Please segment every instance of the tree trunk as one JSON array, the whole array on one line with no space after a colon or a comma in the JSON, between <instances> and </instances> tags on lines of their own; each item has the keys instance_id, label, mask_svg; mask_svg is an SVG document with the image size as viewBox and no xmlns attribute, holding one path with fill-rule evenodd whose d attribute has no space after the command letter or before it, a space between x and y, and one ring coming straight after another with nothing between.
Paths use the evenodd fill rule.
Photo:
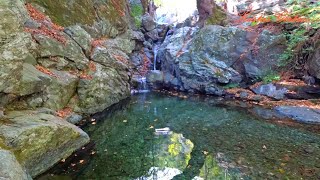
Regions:
<instances>
[{"instance_id":1,"label":"tree trunk","mask_svg":"<svg viewBox=\"0 0 320 180\"><path fill-rule=\"evenodd\" d=\"M199 14L199 20L197 24L201 27L203 27L207 18L209 18L213 13L213 11L216 6L216 5L213 0L197 0L197 7Z\"/></svg>"}]
</instances>

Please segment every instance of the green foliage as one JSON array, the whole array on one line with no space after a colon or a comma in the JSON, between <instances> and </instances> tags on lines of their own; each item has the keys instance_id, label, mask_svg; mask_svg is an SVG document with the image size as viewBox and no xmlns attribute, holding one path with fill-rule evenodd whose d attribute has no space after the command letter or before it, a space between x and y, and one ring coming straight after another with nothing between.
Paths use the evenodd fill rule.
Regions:
<instances>
[{"instance_id":1,"label":"green foliage","mask_svg":"<svg viewBox=\"0 0 320 180\"><path fill-rule=\"evenodd\" d=\"M283 67L287 65L292 62L295 52L294 50L298 44L308 39L308 37L306 34L305 36L306 32L305 28L301 27L292 31L291 33L285 33L286 36L288 41L287 46L287 48L284 53L280 56L280 60L279 67Z\"/></svg>"},{"instance_id":2,"label":"green foliage","mask_svg":"<svg viewBox=\"0 0 320 180\"><path fill-rule=\"evenodd\" d=\"M136 27L140 28L138 27L140 27L142 22L141 18L143 14L143 9L141 5L135 4L136 5L132 5L131 8L131 15L134 19Z\"/></svg>"},{"instance_id":3,"label":"green foliage","mask_svg":"<svg viewBox=\"0 0 320 180\"><path fill-rule=\"evenodd\" d=\"M237 83L230 83L222 87L225 89L230 89L239 87L239 84Z\"/></svg>"},{"instance_id":4,"label":"green foliage","mask_svg":"<svg viewBox=\"0 0 320 180\"><path fill-rule=\"evenodd\" d=\"M163 1L161 0L154 0L154 2L155 6L160 7L163 3Z\"/></svg>"},{"instance_id":5,"label":"green foliage","mask_svg":"<svg viewBox=\"0 0 320 180\"><path fill-rule=\"evenodd\" d=\"M270 83L274 81L279 81L280 79L280 75L277 73L271 70L267 71L269 72L265 72L267 73L261 77L263 83L268 84L266 83Z\"/></svg>"}]
</instances>

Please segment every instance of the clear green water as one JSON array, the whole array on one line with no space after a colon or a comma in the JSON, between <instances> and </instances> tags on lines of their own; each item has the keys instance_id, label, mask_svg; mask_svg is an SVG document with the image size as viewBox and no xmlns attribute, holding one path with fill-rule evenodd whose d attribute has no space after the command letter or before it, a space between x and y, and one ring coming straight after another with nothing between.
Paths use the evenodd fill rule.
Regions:
<instances>
[{"instance_id":1,"label":"clear green water","mask_svg":"<svg viewBox=\"0 0 320 180\"><path fill-rule=\"evenodd\" d=\"M150 93L133 96L130 101L114 112L106 116L95 125L88 126L85 130L96 144L96 154L76 172L67 171L54 178L59 179L67 178L78 179L97 179L116 180L139 179L165 180L170 179L195 180L204 179L208 180L215 179L320 179L320 135L301 129L276 125L253 117L244 110L228 107L214 105L214 101L190 100ZM169 133L158 134L154 132L160 128L170 128Z\"/></svg>"}]
</instances>

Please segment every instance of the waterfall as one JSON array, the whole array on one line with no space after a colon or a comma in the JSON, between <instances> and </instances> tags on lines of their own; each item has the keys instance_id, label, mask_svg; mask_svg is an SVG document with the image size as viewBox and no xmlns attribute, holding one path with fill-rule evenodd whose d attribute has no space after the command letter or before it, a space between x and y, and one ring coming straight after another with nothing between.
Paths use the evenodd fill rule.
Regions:
<instances>
[{"instance_id":1,"label":"waterfall","mask_svg":"<svg viewBox=\"0 0 320 180\"><path fill-rule=\"evenodd\" d=\"M140 92L148 91L148 89L146 81L146 77L142 77L139 79L138 90Z\"/></svg>"},{"instance_id":2,"label":"waterfall","mask_svg":"<svg viewBox=\"0 0 320 180\"><path fill-rule=\"evenodd\" d=\"M146 93L150 91L148 88L147 82L146 81L146 77L140 76L138 77L136 77L137 86L136 89L132 89L131 92L132 94L141 93Z\"/></svg>"},{"instance_id":3,"label":"waterfall","mask_svg":"<svg viewBox=\"0 0 320 180\"><path fill-rule=\"evenodd\" d=\"M159 45L157 44L155 44L153 48L154 60L154 64L153 62L154 65L153 70L157 70L156 67L157 60L157 56Z\"/></svg>"}]
</instances>

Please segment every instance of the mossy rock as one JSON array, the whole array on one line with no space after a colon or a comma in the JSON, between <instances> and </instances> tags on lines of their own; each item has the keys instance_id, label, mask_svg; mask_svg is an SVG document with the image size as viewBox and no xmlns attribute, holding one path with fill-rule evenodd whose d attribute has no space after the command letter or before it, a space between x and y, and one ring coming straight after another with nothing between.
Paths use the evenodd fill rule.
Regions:
<instances>
[{"instance_id":1,"label":"mossy rock","mask_svg":"<svg viewBox=\"0 0 320 180\"><path fill-rule=\"evenodd\" d=\"M126 13L126 0L118 0L114 1L118 4L114 4L113 1L100 0L93 1L89 0L27 0L28 2L37 4L45 9L45 13L56 23L60 25L65 27L77 24L87 25L91 26L97 21L103 19L110 21L112 25L120 29L126 28L128 23L127 24L125 16L120 15L122 12Z\"/></svg>"},{"instance_id":2,"label":"mossy rock","mask_svg":"<svg viewBox=\"0 0 320 180\"><path fill-rule=\"evenodd\" d=\"M50 168L56 163L62 159L67 157L82 146L89 142L89 138L87 134L77 127L55 116L35 111L14 111L10 112L7 112L6 118L10 120L12 124L0 124L0 137L2 137L4 145L8 147L15 155L20 164L34 177Z\"/></svg>"}]
</instances>

